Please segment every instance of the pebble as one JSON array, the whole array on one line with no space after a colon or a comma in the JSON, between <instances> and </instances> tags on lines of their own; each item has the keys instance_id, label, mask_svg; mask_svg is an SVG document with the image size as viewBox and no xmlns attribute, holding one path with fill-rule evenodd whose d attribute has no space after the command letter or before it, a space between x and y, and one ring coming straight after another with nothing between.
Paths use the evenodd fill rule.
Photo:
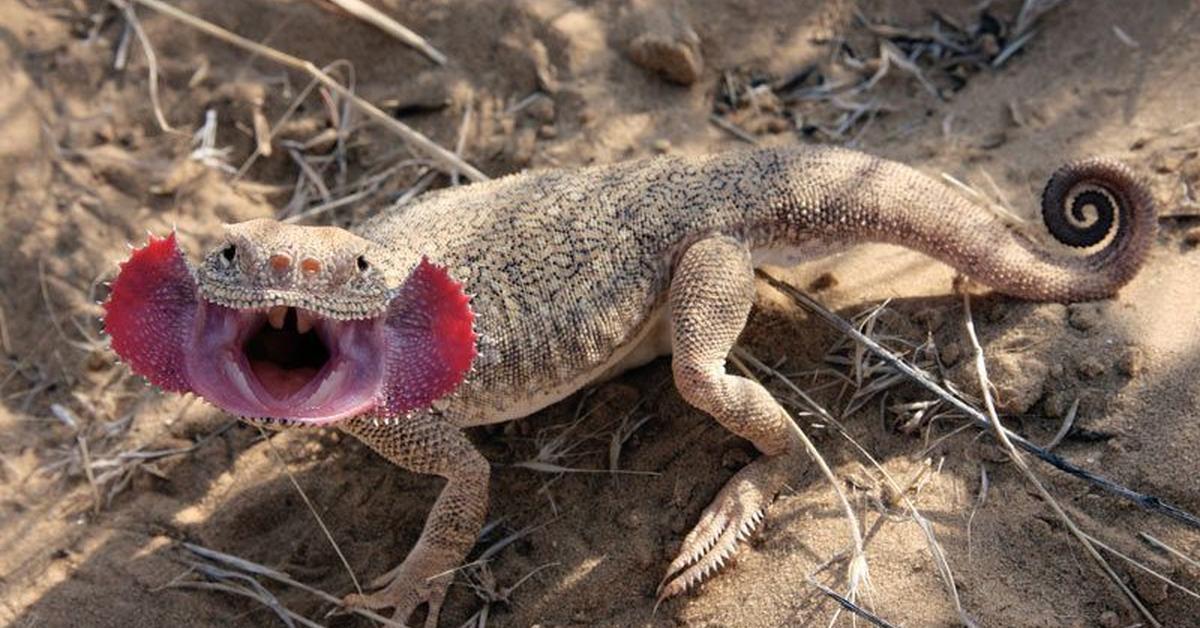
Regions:
<instances>
[{"instance_id":1,"label":"pebble","mask_svg":"<svg viewBox=\"0 0 1200 628\"><path fill-rule=\"evenodd\" d=\"M694 29L677 15L671 16L659 16L649 28L631 39L628 48L629 58L637 65L658 75L671 82L686 86L695 83L699 78L703 70L703 60L700 48L700 40Z\"/></svg>"}]
</instances>

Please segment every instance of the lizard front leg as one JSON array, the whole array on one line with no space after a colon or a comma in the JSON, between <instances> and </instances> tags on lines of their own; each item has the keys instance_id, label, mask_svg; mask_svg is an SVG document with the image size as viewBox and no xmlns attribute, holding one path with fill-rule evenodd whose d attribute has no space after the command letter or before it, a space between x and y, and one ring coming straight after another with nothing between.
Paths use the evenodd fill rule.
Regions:
<instances>
[{"instance_id":1,"label":"lizard front leg","mask_svg":"<svg viewBox=\"0 0 1200 628\"><path fill-rule=\"evenodd\" d=\"M429 603L425 627L436 627L441 606L454 573L475 543L484 521L490 468L486 460L459 429L439 417L426 412L388 421L366 417L355 418L341 427L396 465L414 472L442 476L448 481L433 506L418 541L401 564L370 584L382 589L369 595L351 594L344 599L347 605L374 609L395 607L394 619L406 622L418 604Z\"/></svg>"},{"instance_id":2,"label":"lizard front leg","mask_svg":"<svg viewBox=\"0 0 1200 628\"><path fill-rule=\"evenodd\" d=\"M737 549L738 541L744 539L761 522L766 510L801 461L802 447L785 411L762 386L751 380L725 373L725 360L744 327L754 299L754 277L749 250L744 244L720 236L693 243L683 254L674 271L670 289L674 381L681 395L692 405L709 414L730 431L752 442L763 455L742 469L728 481L685 538L658 591L659 601L683 592L719 569Z\"/></svg>"}]
</instances>

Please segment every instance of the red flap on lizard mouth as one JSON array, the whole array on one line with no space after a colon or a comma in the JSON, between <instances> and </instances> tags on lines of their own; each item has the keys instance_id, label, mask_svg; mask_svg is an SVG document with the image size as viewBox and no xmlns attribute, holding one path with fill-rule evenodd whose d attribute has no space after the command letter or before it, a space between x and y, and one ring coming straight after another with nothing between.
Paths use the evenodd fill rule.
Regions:
<instances>
[{"instance_id":1,"label":"red flap on lizard mouth","mask_svg":"<svg viewBox=\"0 0 1200 628\"><path fill-rule=\"evenodd\" d=\"M423 258L405 281L389 305L385 327L387 345L384 405L389 413L398 414L427 407L434 401L451 392L462 383L476 355L476 334L473 328L474 315L461 285L450 277L447 271Z\"/></svg>"},{"instance_id":2,"label":"red flap on lizard mouth","mask_svg":"<svg viewBox=\"0 0 1200 628\"><path fill-rule=\"evenodd\" d=\"M184 348L197 306L195 284L173 233L163 239L152 236L144 247L134 250L129 260L120 265L120 272L112 284L110 297L104 305L105 313L104 324L113 348L137 373L164 390L180 392L190 391L184 365Z\"/></svg>"}]
</instances>

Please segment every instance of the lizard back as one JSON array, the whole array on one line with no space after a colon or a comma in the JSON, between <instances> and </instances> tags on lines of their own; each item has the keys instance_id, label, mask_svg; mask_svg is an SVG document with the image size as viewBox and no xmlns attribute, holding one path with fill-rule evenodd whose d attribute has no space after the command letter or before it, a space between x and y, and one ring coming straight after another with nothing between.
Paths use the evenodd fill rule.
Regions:
<instances>
[{"instance_id":1,"label":"lizard back","mask_svg":"<svg viewBox=\"0 0 1200 628\"><path fill-rule=\"evenodd\" d=\"M907 166L854 151L830 147L792 147L690 157L666 156L572 170L532 171L426 195L409 207L375 216L354 230L386 251L382 265L396 283L424 256L446 267L473 297L480 352L468 381L448 401L447 413L459 424L488 423L520 417L560 399L607 370L638 343L665 304L673 259L692 242L717 233L743 242L753 251L793 249L817 251L865 240L892 242L927 253L1001 291L1021 297L1060 300L1093 299L1111 292L1136 272L1153 233L1153 209L1143 187L1119 164L1102 160L1069 166L1055 175L1061 189L1042 204L1083 221L1078 199L1103 205L1120 220L1101 251L1082 257L1048 250L1001 224L993 214ZM1098 188L1103 197L1085 197L1084 193Z\"/></svg>"}]
</instances>

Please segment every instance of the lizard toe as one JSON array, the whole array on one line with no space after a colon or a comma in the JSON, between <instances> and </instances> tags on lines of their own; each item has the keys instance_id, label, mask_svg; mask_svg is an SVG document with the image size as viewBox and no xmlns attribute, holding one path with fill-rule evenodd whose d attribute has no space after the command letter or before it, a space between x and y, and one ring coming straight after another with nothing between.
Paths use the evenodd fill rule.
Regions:
<instances>
[{"instance_id":1,"label":"lizard toe","mask_svg":"<svg viewBox=\"0 0 1200 628\"><path fill-rule=\"evenodd\" d=\"M697 524L685 538L677 556L669 566L657 592L658 603L685 592L719 571L737 552L739 542L747 539L761 525L768 507L784 484L787 477L788 462L784 456L758 458L742 469L728 481L701 516Z\"/></svg>"},{"instance_id":2,"label":"lizard toe","mask_svg":"<svg viewBox=\"0 0 1200 628\"><path fill-rule=\"evenodd\" d=\"M405 623L421 604L427 604L428 610L425 622L426 628L436 628L440 611L449 586L453 579L453 570L445 568L447 564L453 565L453 560L448 560L439 553L418 546L402 564L372 581L371 586L375 587L383 585L380 590L367 594L349 594L342 600L345 606L375 610L387 608L394 608L393 619Z\"/></svg>"}]
</instances>

